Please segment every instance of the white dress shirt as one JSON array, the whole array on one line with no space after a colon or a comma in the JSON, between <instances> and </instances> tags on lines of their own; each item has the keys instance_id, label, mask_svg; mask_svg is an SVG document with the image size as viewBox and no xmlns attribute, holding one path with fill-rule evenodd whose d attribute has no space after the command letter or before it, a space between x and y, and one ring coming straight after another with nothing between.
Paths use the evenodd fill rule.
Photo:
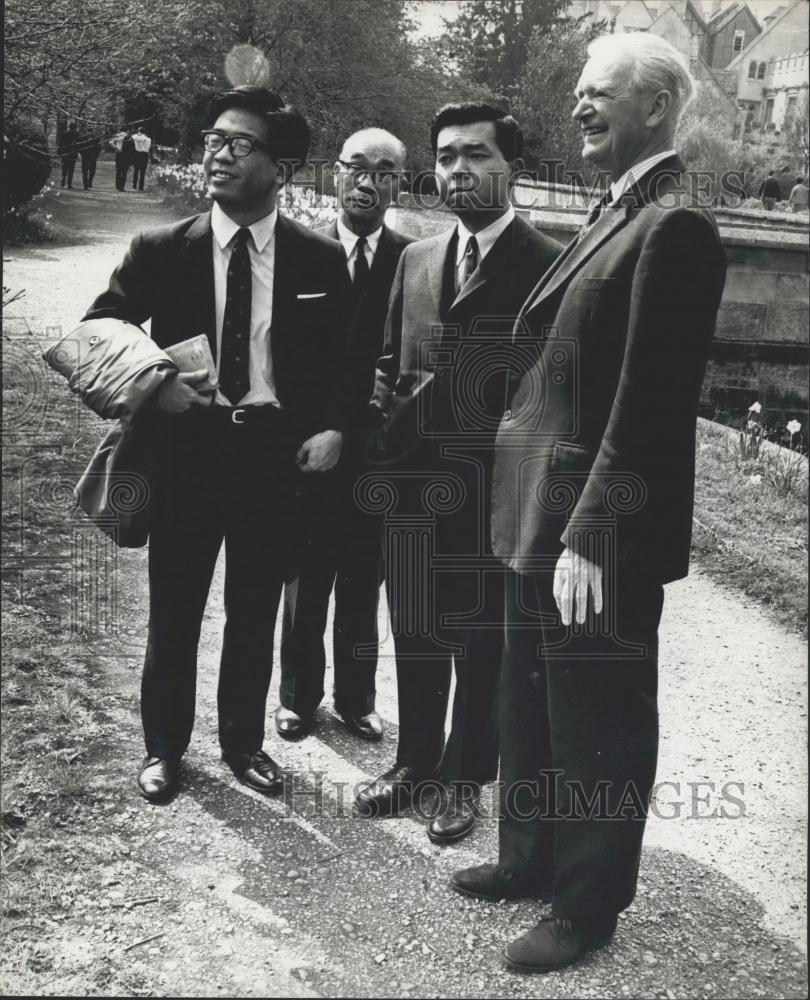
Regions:
<instances>
[{"instance_id":1,"label":"white dress shirt","mask_svg":"<svg viewBox=\"0 0 810 1000\"><path fill-rule=\"evenodd\" d=\"M625 192L636 183L656 165L664 160L676 155L676 149L671 149L655 154L635 164L610 186L608 204L616 204Z\"/></svg>"},{"instance_id":2,"label":"white dress shirt","mask_svg":"<svg viewBox=\"0 0 810 1000\"><path fill-rule=\"evenodd\" d=\"M347 227L338 216L337 224L338 237L346 255L349 274L353 282L355 265L357 258L357 244L360 237ZM382 225L377 230L366 236L365 256L370 270L372 266L382 232Z\"/></svg>"},{"instance_id":3,"label":"white dress shirt","mask_svg":"<svg viewBox=\"0 0 810 1000\"><path fill-rule=\"evenodd\" d=\"M471 233L459 219L457 226L458 236L456 255L456 266L457 288L460 284L461 278L462 262L466 253L468 241L471 237L475 236L478 249L478 263L480 263L491 249L493 245L515 218L514 208L510 204L506 212L491 224L475 234Z\"/></svg>"},{"instance_id":4,"label":"white dress shirt","mask_svg":"<svg viewBox=\"0 0 810 1000\"><path fill-rule=\"evenodd\" d=\"M215 405L245 405L270 404L280 407L274 385L271 349L271 330L273 303L275 251L275 231L278 213L275 208L272 213L249 226L252 239L248 243L252 272L251 312L249 358L249 390L241 400L230 400L218 389L215 399ZM212 210L213 250L217 358L217 377L221 355L222 334L227 292L227 274L235 236L240 227L215 203Z\"/></svg>"}]
</instances>

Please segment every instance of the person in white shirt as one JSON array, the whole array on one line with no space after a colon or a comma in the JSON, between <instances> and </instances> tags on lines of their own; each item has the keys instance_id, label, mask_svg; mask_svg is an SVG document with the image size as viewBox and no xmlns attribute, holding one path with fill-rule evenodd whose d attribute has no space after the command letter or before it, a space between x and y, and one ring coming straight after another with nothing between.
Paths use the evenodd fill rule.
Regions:
<instances>
[{"instance_id":1,"label":"person in white shirt","mask_svg":"<svg viewBox=\"0 0 810 1000\"><path fill-rule=\"evenodd\" d=\"M144 131L142 126L138 126L132 137L135 148L133 166L133 175L132 190L144 191L145 177L152 145L152 140Z\"/></svg>"},{"instance_id":2,"label":"person in white shirt","mask_svg":"<svg viewBox=\"0 0 810 1000\"><path fill-rule=\"evenodd\" d=\"M380 517L363 510L354 499L355 485L365 472L364 438L377 358L382 354L387 305L400 254L413 240L385 224L385 213L397 195L406 157L405 145L391 133L379 128L366 128L348 137L342 147L334 171L339 217L321 232L342 245L353 290L353 316L349 332L349 356L354 385L346 405L356 411L354 431L344 443L344 455L330 494L330 516L323 520L319 540L310 547L310 560L298 580L295 612L285 616L281 647L280 705L275 714L276 729L286 740L304 737L313 726L315 710L323 697L326 660L324 637L330 593L334 587L333 657L335 710L350 732L366 740L381 739L384 723L375 710L375 680L379 642L377 620L381 575L382 546Z\"/></svg>"},{"instance_id":3,"label":"person in white shirt","mask_svg":"<svg viewBox=\"0 0 810 1000\"><path fill-rule=\"evenodd\" d=\"M444 233L404 248L394 282L373 401L384 415L385 424L372 438L370 465L384 479L392 497L385 528L386 574L396 655L399 710L399 737L395 765L357 793L354 806L360 816L385 816L411 804L428 809L430 783L440 791L427 832L434 844L453 844L469 834L475 825L481 787L498 773L497 692L502 646L502 572L492 558L489 537L489 502L494 432L503 409L505 358L517 312L537 279L556 258L560 246L520 218L510 203L511 180L522 161L523 133L517 121L504 110L486 102L444 106L432 119L430 134L439 191L456 220ZM444 738L452 673L457 678L449 738Z\"/></svg>"},{"instance_id":4,"label":"person in white shirt","mask_svg":"<svg viewBox=\"0 0 810 1000\"><path fill-rule=\"evenodd\" d=\"M611 178L610 189L590 214L587 225L539 280L520 310L514 335L527 357L506 378L505 411L495 438L492 505L492 551L506 568L505 641L500 694L501 803L498 862L456 871L450 884L457 893L491 902L524 897L549 901L552 913L507 945L503 953L509 968L542 973L571 964L610 938L635 895L648 805L653 791L658 744L657 668L658 634L666 584L688 573L695 476L695 428L702 383L725 279L725 255L715 221L674 148L677 125L696 88L687 61L669 42L651 32L606 35L593 41L575 89L573 118L582 135L584 160Z\"/></svg>"},{"instance_id":5,"label":"person in white shirt","mask_svg":"<svg viewBox=\"0 0 810 1000\"><path fill-rule=\"evenodd\" d=\"M279 191L306 158L311 133L303 117L279 95L259 87L238 87L218 98L213 126L203 132L203 171L214 210L137 235L124 259L85 317L88 322L112 318L139 325L151 318L151 338L163 349L205 333L217 371L180 372L160 385L151 415L138 429L155 469L149 517L150 618L141 692L141 709L146 752L137 783L142 795L155 802L176 792L194 721L197 648L206 600L220 548L226 546L224 597L226 614L218 687L219 742L223 758L241 782L264 794L280 794L283 784L279 766L263 749L266 701L273 664L273 631L284 584L295 579L310 526L320 520L320 478L337 464L341 451L349 381L345 359L350 291L344 256L336 243L281 214L276 207Z\"/></svg>"}]
</instances>

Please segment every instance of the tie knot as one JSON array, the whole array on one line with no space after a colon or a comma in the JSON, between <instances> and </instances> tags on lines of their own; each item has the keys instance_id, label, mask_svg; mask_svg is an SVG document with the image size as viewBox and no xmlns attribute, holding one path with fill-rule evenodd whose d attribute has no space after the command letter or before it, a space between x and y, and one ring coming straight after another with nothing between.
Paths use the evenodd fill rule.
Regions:
<instances>
[{"instance_id":1,"label":"tie knot","mask_svg":"<svg viewBox=\"0 0 810 1000\"><path fill-rule=\"evenodd\" d=\"M237 231L235 241L235 247L239 248L246 247L251 236L251 232L249 228L245 227L240 227Z\"/></svg>"},{"instance_id":2,"label":"tie knot","mask_svg":"<svg viewBox=\"0 0 810 1000\"><path fill-rule=\"evenodd\" d=\"M477 256L477 242L475 236L471 236L468 240L467 245L465 252L465 256L469 257L473 257Z\"/></svg>"},{"instance_id":3,"label":"tie knot","mask_svg":"<svg viewBox=\"0 0 810 1000\"><path fill-rule=\"evenodd\" d=\"M358 237L356 244L356 248L358 253L364 251L367 244L367 241L365 236L362 235Z\"/></svg>"}]
</instances>

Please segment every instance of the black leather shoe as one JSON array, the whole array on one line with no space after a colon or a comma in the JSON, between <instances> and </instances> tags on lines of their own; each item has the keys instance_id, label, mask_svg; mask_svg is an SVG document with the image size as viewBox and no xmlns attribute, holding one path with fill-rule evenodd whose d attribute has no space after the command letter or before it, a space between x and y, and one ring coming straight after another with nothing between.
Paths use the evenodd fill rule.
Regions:
<instances>
[{"instance_id":1,"label":"black leather shoe","mask_svg":"<svg viewBox=\"0 0 810 1000\"><path fill-rule=\"evenodd\" d=\"M383 735L383 723L381 717L374 711L362 716L352 715L340 712L336 707L337 713L344 723L349 731L360 738L371 741L379 741Z\"/></svg>"},{"instance_id":2,"label":"black leather shoe","mask_svg":"<svg viewBox=\"0 0 810 1000\"><path fill-rule=\"evenodd\" d=\"M178 784L178 763L164 759L146 756L142 764L142 768L138 778L138 786L141 793L147 800L157 802L165 800L176 791Z\"/></svg>"},{"instance_id":3,"label":"black leather shoe","mask_svg":"<svg viewBox=\"0 0 810 1000\"><path fill-rule=\"evenodd\" d=\"M411 802L415 791L420 782L425 780L426 776L415 768L410 766L397 765L358 791L354 801L354 814L370 818L393 815L406 808Z\"/></svg>"},{"instance_id":4,"label":"black leather shoe","mask_svg":"<svg viewBox=\"0 0 810 1000\"><path fill-rule=\"evenodd\" d=\"M305 737L311 730L313 723L313 716L302 716L280 705L275 712L275 726L279 735L288 740L296 740Z\"/></svg>"},{"instance_id":5,"label":"black leather shoe","mask_svg":"<svg viewBox=\"0 0 810 1000\"><path fill-rule=\"evenodd\" d=\"M544 972L562 968L575 962L592 949L606 943L616 929L617 919L614 914L594 921L574 921L551 917L542 919L536 926L506 947L503 954L508 967L525 972Z\"/></svg>"},{"instance_id":6,"label":"black leather shoe","mask_svg":"<svg viewBox=\"0 0 810 1000\"><path fill-rule=\"evenodd\" d=\"M526 878L517 875L495 864L485 864L455 872L449 883L453 890L465 896L492 902L525 898L531 898L546 901L551 899L550 891L535 888Z\"/></svg>"},{"instance_id":7,"label":"black leather shoe","mask_svg":"<svg viewBox=\"0 0 810 1000\"><path fill-rule=\"evenodd\" d=\"M283 780L279 766L273 759L261 749L250 754L223 754L223 759L229 766L240 782L257 791L266 794L277 794L281 792L283 787Z\"/></svg>"},{"instance_id":8,"label":"black leather shoe","mask_svg":"<svg viewBox=\"0 0 810 1000\"><path fill-rule=\"evenodd\" d=\"M440 812L431 821L428 827L428 836L431 841L438 844L447 844L459 841L469 834L474 827L478 813L477 805L480 793L471 794L472 789L452 786L448 790L446 799Z\"/></svg>"}]
</instances>

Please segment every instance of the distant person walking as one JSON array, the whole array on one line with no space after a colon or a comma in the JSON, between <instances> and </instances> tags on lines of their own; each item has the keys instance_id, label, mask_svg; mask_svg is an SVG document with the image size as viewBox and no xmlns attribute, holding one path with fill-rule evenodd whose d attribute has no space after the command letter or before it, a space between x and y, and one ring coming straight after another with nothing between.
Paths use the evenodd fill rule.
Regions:
<instances>
[{"instance_id":1,"label":"distant person walking","mask_svg":"<svg viewBox=\"0 0 810 1000\"><path fill-rule=\"evenodd\" d=\"M789 197L789 202L792 212L806 212L808 209L808 194L809 190L806 178L802 177L798 177L794 186L791 190Z\"/></svg>"},{"instance_id":2,"label":"distant person walking","mask_svg":"<svg viewBox=\"0 0 810 1000\"><path fill-rule=\"evenodd\" d=\"M775 205L781 194L779 184L774 175L774 171L770 171L761 186L759 194L765 210L769 211L773 210Z\"/></svg>"},{"instance_id":3,"label":"distant person walking","mask_svg":"<svg viewBox=\"0 0 810 1000\"><path fill-rule=\"evenodd\" d=\"M97 160L101 151L101 144L99 138L94 136L87 136L82 141L79 148L79 154L81 162L83 190L87 190L92 188L94 178L96 171Z\"/></svg>"},{"instance_id":4,"label":"distant person walking","mask_svg":"<svg viewBox=\"0 0 810 1000\"><path fill-rule=\"evenodd\" d=\"M72 183L77 157L78 132L75 125L71 124L67 129L63 137L62 143L59 149L59 154L61 158L61 188L72 188Z\"/></svg>"},{"instance_id":5,"label":"distant person walking","mask_svg":"<svg viewBox=\"0 0 810 1000\"><path fill-rule=\"evenodd\" d=\"M134 154L134 145L131 132L123 129L111 139L111 144L115 152L116 179L115 184L117 190L121 191L125 190L128 171L133 162Z\"/></svg>"},{"instance_id":6,"label":"distant person walking","mask_svg":"<svg viewBox=\"0 0 810 1000\"><path fill-rule=\"evenodd\" d=\"M142 126L139 126L133 135L132 140L134 144L134 164L132 188L143 191L146 171L149 160L149 156L152 144L152 140L143 130Z\"/></svg>"}]
</instances>

